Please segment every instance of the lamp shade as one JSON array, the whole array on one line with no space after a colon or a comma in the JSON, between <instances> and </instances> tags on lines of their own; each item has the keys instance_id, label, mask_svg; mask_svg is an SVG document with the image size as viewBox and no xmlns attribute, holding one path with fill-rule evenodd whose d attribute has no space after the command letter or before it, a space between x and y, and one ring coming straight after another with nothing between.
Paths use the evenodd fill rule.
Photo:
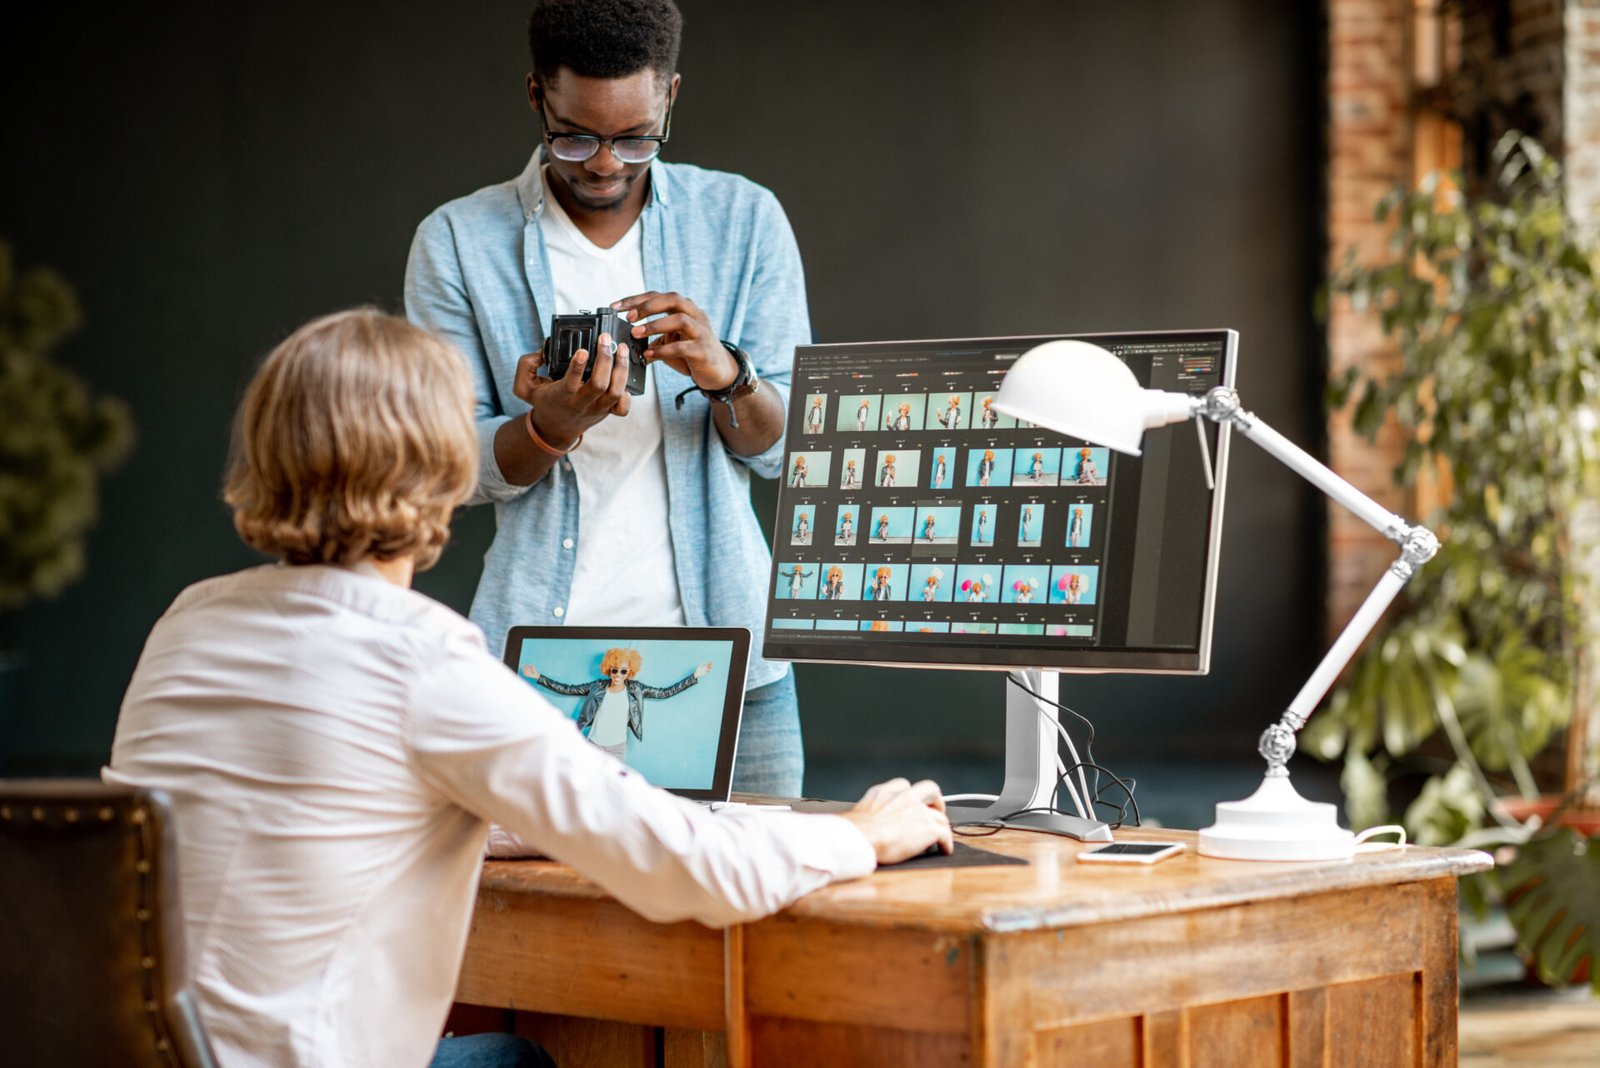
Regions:
<instances>
[{"instance_id":1,"label":"lamp shade","mask_svg":"<svg viewBox=\"0 0 1600 1068\"><path fill-rule=\"evenodd\" d=\"M1006 375L992 405L1002 413L1077 438L1137 456L1144 430L1190 418L1195 401L1184 394L1144 389L1124 362L1107 350L1082 340L1056 340L1037 345L1018 358Z\"/></svg>"}]
</instances>

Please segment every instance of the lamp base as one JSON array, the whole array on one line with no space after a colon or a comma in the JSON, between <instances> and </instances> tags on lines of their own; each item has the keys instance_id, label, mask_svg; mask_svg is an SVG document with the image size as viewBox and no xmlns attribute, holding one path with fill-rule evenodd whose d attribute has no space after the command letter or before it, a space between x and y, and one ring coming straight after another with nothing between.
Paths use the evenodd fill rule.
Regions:
<instances>
[{"instance_id":1,"label":"lamp base","mask_svg":"<svg viewBox=\"0 0 1600 1068\"><path fill-rule=\"evenodd\" d=\"M1199 832L1198 853L1208 857L1262 861L1327 861L1348 860L1354 855L1356 843L1353 833L1338 826L1335 805L1303 799L1291 785L1287 774L1268 775L1255 793L1241 801L1217 803L1215 824Z\"/></svg>"}]
</instances>

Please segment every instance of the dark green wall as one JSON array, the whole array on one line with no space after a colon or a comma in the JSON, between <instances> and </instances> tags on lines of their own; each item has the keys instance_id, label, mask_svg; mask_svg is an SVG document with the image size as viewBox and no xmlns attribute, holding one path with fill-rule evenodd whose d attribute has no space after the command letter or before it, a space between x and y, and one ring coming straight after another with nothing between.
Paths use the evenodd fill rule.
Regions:
<instances>
[{"instance_id":1,"label":"dark green wall","mask_svg":"<svg viewBox=\"0 0 1600 1068\"><path fill-rule=\"evenodd\" d=\"M403 2L372 5L310 3L69 6L7 19L0 37L0 235L16 242L22 262L53 264L79 287L88 323L62 355L100 388L130 400L141 437L132 463L108 482L85 581L4 624L28 654L23 719L0 735L11 771L92 772L107 753L118 701L149 625L185 583L255 561L235 540L216 493L231 409L256 360L291 328L314 314L365 301L397 309L406 250L416 221L441 201L517 173L536 139L520 86L525 69L522 5ZM741 171L774 189L788 210L806 260L815 332L821 340L1228 326L1242 331L1240 388L1251 407L1295 439L1315 443L1320 354L1308 308L1319 262L1320 45L1315 6L1252 2L838 2L766 4L682 0L688 22L670 158ZM1101 755L1239 753L1291 695L1316 653L1321 559L1318 501L1290 475L1244 443L1234 451L1214 673L1207 680L1100 677L1066 684L1099 726ZM971 789L997 778L998 676L803 667L800 676L811 765L830 787L847 788L889 761L915 774L932 766ZM493 519L483 509L460 518L457 541L421 588L465 608Z\"/></svg>"}]
</instances>

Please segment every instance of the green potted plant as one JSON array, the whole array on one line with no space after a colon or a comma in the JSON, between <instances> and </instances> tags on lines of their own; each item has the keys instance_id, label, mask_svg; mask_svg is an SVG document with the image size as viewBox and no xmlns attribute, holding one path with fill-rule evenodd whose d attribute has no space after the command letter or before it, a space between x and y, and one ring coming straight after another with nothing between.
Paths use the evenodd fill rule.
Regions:
<instances>
[{"instance_id":1,"label":"green potted plant","mask_svg":"<svg viewBox=\"0 0 1600 1068\"><path fill-rule=\"evenodd\" d=\"M1585 958L1600 954L1600 846L1586 832L1561 825L1582 812L1595 783L1595 753L1585 721L1592 701L1593 574L1577 564L1586 551L1585 511L1600 485L1600 438L1595 418L1600 376L1600 244L1571 221L1564 204L1561 167L1535 141L1512 133L1497 148L1498 183L1492 195L1469 200L1438 175L1383 200L1378 216L1394 225L1389 259L1364 267L1349 259L1329 289L1380 315L1384 331L1399 343L1399 365L1385 374L1357 368L1332 385L1335 404L1352 403L1356 430L1374 436L1392 412L1407 442L1396 474L1408 484L1425 471L1441 478L1447 502L1429 522L1441 535L1442 549L1304 734L1306 751L1344 762L1342 780L1353 826L1390 822L1397 798L1405 801L1402 819L1418 843L1516 847L1477 892L1504 899L1523 949L1551 982L1582 979ZM1564 741L1572 758L1553 776L1538 757L1547 747ZM1530 815L1548 795L1546 815Z\"/></svg>"},{"instance_id":2,"label":"green potted plant","mask_svg":"<svg viewBox=\"0 0 1600 1068\"><path fill-rule=\"evenodd\" d=\"M19 273L9 244L0 241L0 623L37 598L53 597L81 574L84 566L84 535L96 519L98 478L121 462L132 442L132 421L120 400L94 396L81 379L54 363L51 352L81 324L81 311L72 289L56 272L39 266ZM14 706L18 655L7 647L8 628L0 628L0 737L8 730L6 719Z\"/></svg>"}]
</instances>

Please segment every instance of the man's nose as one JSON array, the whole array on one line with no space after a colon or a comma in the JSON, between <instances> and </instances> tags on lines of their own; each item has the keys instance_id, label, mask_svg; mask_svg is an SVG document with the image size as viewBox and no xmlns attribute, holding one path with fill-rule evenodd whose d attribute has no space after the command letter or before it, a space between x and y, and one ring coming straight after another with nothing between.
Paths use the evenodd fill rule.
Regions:
<instances>
[{"instance_id":1,"label":"man's nose","mask_svg":"<svg viewBox=\"0 0 1600 1068\"><path fill-rule=\"evenodd\" d=\"M618 159L611 144L606 143L584 164L591 173L602 176L610 176L618 173L624 169L626 165Z\"/></svg>"}]
</instances>

